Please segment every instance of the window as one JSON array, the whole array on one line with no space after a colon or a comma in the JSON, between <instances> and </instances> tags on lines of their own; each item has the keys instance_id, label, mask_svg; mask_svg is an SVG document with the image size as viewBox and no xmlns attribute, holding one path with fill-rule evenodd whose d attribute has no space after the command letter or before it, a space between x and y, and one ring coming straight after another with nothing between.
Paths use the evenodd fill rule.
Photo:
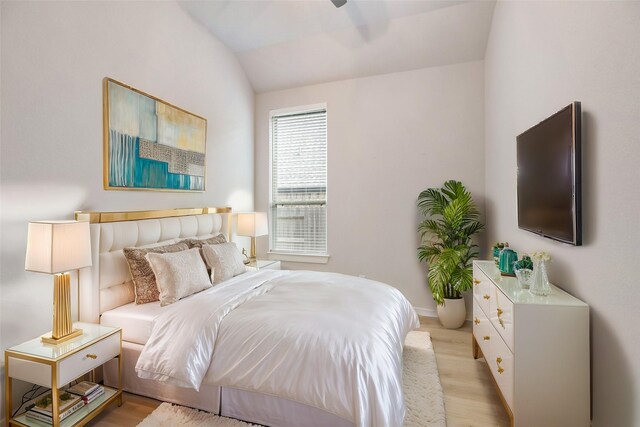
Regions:
<instances>
[{"instance_id":1,"label":"window","mask_svg":"<svg viewBox=\"0 0 640 427\"><path fill-rule=\"evenodd\" d=\"M327 255L327 130L326 107L314 107L285 113L271 112L271 161L270 250L274 252L303 255Z\"/></svg>"}]
</instances>

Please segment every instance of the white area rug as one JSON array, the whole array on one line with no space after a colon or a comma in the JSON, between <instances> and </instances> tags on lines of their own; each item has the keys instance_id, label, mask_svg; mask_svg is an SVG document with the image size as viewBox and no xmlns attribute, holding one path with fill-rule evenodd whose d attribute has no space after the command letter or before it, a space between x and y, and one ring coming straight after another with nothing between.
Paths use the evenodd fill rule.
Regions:
<instances>
[{"instance_id":1,"label":"white area rug","mask_svg":"<svg viewBox=\"0 0 640 427\"><path fill-rule=\"evenodd\" d=\"M407 411L404 427L446 427L443 393L439 378L435 356L428 332L413 331L409 333L405 342L403 357L404 366L403 379L403 386ZM163 403L141 422L137 427L171 427L175 426L194 427L248 427L256 425L168 403Z\"/></svg>"},{"instance_id":2,"label":"white area rug","mask_svg":"<svg viewBox=\"0 0 640 427\"><path fill-rule=\"evenodd\" d=\"M404 427L446 427L446 421L443 392L439 377L436 359L429 333L427 332L414 331L409 333L405 341L403 355L403 388L407 411Z\"/></svg>"}]
</instances>

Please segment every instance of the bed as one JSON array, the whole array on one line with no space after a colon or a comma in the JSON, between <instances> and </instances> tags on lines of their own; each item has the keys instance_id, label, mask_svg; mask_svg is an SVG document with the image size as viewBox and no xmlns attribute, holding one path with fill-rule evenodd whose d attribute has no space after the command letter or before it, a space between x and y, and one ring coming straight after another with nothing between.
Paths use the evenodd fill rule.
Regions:
<instances>
[{"instance_id":1,"label":"bed","mask_svg":"<svg viewBox=\"0 0 640 427\"><path fill-rule=\"evenodd\" d=\"M93 266L80 272L79 288L80 320L123 328L123 389L129 392L269 426L398 426L404 415L402 388L402 344L407 333L419 325L415 312L400 292L387 285L361 278L331 273L267 270L244 273L220 284L164 307L158 302L136 305L133 301L133 286L123 251L124 247L142 247L176 242L186 238L206 238L222 233L228 238L231 230L231 208L202 208L177 210L111 213L78 212L75 218L91 222ZM107 385L117 383L117 365L105 365L104 380Z\"/></svg>"}]
</instances>

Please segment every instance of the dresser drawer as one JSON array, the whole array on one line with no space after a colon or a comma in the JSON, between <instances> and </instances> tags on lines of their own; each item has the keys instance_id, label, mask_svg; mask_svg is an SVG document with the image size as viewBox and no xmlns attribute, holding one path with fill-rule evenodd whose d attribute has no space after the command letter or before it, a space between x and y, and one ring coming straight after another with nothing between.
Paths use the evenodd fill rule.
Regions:
<instances>
[{"instance_id":1,"label":"dresser drawer","mask_svg":"<svg viewBox=\"0 0 640 427\"><path fill-rule=\"evenodd\" d=\"M491 297L489 301L489 311L487 314L489 319L504 340L504 341L511 351L515 353L514 342L514 307L512 302L496 286L492 285Z\"/></svg>"},{"instance_id":2,"label":"dresser drawer","mask_svg":"<svg viewBox=\"0 0 640 427\"><path fill-rule=\"evenodd\" d=\"M486 353L483 352L485 359L508 406L513 410L514 380L514 355L497 332L491 325L490 338L488 349Z\"/></svg>"},{"instance_id":3,"label":"dresser drawer","mask_svg":"<svg viewBox=\"0 0 640 427\"><path fill-rule=\"evenodd\" d=\"M482 351L483 356L487 352L491 337L491 330L494 329L492 325L480 307L479 303L474 297L473 306L473 334Z\"/></svg>"},{"instance_id":4,"label":"dresser drawer","mask_svg":"<svg viewBox=\"0 0 640 427\"><path fill-rule=\"evenodd\" d=\"M474 298L485 313L488 314L490 309L490 297L491 299L490 291L493 287L493 285L487 277L478 267L474 265L473 270L473 292Z\"/></svg>"},{"instance_id":5,"label":"dresser drawer","mask_svg":"<svg viewBox=\"0 0 640 427\"><path fill-rule=\"evenodd\" d=\"M43 387L51 388L51 366L46 364L22 359L11 357L9 357L9 376L13 378L18 378L24 381L42 386Z\"/></svg>"},{"instance_id":6,"label":"dresser drawer","mask_svg":"<svg viewBox=\"0 0 640 427\"><path fill-rule=\"evenodd\" d=\"M80 376L101 365L120 354L120 331L87 347L60 361L58 373L58 385L61 386L69 383Z\"/></svg>"}]
</instances>

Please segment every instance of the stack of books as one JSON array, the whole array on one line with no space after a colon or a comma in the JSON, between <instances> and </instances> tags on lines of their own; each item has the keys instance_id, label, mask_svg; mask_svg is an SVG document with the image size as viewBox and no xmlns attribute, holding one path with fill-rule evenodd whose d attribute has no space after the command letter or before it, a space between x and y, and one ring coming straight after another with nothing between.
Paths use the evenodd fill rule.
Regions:
<instances>
[{"instance_id":1,"label":"stack of books","mask_svg":"<svg viewBox=\"0 0 640 427\"><path fill-rule=\"evenodd\" d=\"M66 391L81 398L82 401L86 404L90 403L101 396L104 395L105 391L104 386L94 383L87 381L83 381L68 388Z\"/></svg>"},{"instance_id":2,"label":"stack of books","mask_svg":"<svg viewBox=\"0 0 640 427\"><path fill-rule=\"evenodd\" d=\"M76 411L97 399L105 393L105 389L102 385L86 381L84 381L70 387L65 390L60 390L58 408L59 406L60 423ZM30 420L36 420L51 425L53 424L53 409L51 391L49 390L27 403L25 416Z\"/></svg>"},{"instance_id":3,"label":"stack of books","mask_svg":"<svg viewBox=\"0 0 640 427\"><path fill-rule=\"evenodd\" d=\"M27 408L26 415L27 419L35 420L53 425L52 402L52 398L50 390L37 398ZM60 392L58 399L58 404L60 417L60 421L62 421L66 418L85 405L84 401L79 396L66 392Z\"/></svg>"}]
</instances>

